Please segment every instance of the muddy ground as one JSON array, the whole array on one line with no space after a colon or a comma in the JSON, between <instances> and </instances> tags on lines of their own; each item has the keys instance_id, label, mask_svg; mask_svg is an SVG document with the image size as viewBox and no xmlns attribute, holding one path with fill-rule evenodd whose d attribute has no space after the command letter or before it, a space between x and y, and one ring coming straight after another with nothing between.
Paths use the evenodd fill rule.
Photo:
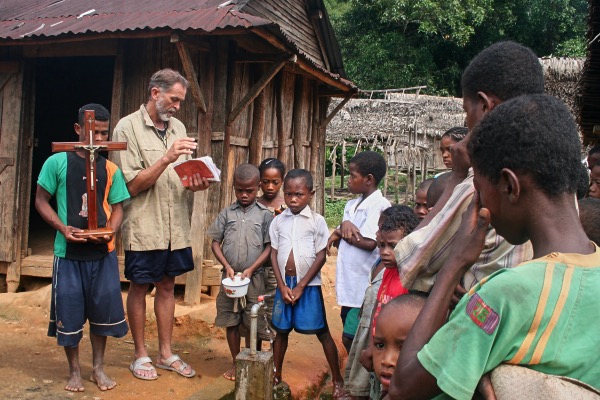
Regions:
<instances>
[{"instance_id":1,"label":"muddy ground","mask_svg":"<svg viewBox=\"0 0 600 400\"><path fill-rule=\"evenodd\" d=\"M102 392L91 382L85 381L85 393L70 393L63 390L68 374L68 369L64 351L56 345L55 339L46 336L50 298L50 281L36 282L39 289L14 294L4 293L0 295L0 375L2 382L0 386L0 399L72 399L107 400L138 399L185 399L212 400L231 397L235 384L224 379L221 375L228 367L231 361L223 330L213 325L216 312L214 300L207 297L199 306L189 307L182 305L182 293L178 293L173 345L175 352L196 369L201 377L187 379L167 371L158 370L160 377L155 381L144 381L133 378L128 368L133 358L133 346L130 334L120 339L109 338L106 355L106 373L118 382L118 386L110 391ZM327 387L328 370L326 361L316 336L308 336L292 333L283 369L283 378L290 386L294 399L317 399L323 387ZM334 279L335 275L335 257L330 257L323 270L323 288L329 325L333 336L339 344L341 357L346 355L340 343L341 325L338 306L335 301ZM157 353L157 341L152 297L148 296L147 342L150 356L154 358ZM87 379L91 370L91 347L87 333L79 346L83 377Z\"/></svg>"}]
</instances>

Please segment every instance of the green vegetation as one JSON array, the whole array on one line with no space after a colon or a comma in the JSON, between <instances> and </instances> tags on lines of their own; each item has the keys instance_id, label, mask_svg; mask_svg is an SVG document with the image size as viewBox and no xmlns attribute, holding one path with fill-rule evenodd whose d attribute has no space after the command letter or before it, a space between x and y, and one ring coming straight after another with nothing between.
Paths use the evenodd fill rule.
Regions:
<instances>
[{"instance_id":1,"label":"green vegetation","mask_svg":"<svg viewBox=\"0 0 600 400\"><path fill-rule=\"evenodd\" d=\"M587 0L335 0L324 0L339 41L347 74L362 90L409 87L419 85L427 85L426 93L460 96L459 82L461 72L473 56L492 43L502 40L514 40L532 48L538 56L559 56L580 57L585 55L586 44L585 37L588 8Z\"/></svg>"}]
</instances>

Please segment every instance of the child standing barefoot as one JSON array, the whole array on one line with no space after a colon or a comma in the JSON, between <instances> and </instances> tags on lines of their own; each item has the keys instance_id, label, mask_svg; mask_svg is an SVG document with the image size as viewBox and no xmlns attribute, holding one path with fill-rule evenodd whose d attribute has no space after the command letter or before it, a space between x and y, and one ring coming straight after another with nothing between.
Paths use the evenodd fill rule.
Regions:
<instances>
[{"instance_id":1,"label":"child standing barefoot","mask_svg":"<svg viewBox=\"0 0 600 400\"><path fill-rule=\"evenodd\" d=\"M274 352L275 372L274 379L276 384L281 381L283 360L288 346L288 336L292 329L305 334L316 334L322 346L331 371L334 387L333 398L338 399L344 397L344 383L340 372L337 348L332 338L327 324L321 286L320 271L325 262L327 240L329 232L324 218L310 209L308 203L314 194L312 177L308 170L291 170L284 179L284 196L288 208L279 216L273 220L270 229L272 251L271 260L277 281L277 288L272 322L277 334L275 339Z\"/></svg>"}]
</instances>

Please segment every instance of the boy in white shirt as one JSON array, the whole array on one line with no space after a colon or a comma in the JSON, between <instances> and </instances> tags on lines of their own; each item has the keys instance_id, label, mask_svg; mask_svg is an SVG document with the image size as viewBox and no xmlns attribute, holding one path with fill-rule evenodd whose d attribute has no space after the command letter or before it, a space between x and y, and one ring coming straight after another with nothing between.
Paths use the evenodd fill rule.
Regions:
<instances>
[{"instance_id":1,"label":"boy in white shirt","mask_svg":"<svg viewBox=\"0 0 600 400\"><path fill-rule=\"evenodd\" d=\"M275 384L281 381L283 360L287 349L289 333L293 329L302 334L316 334L321 343L332 374L334 388L333 399L345 398L344 383L340 372L337 348L332 338L327 324L321 286L320 271L325 262L328 228L324 218L307 206L314 194L312 177L309 171L302 169L289 171L284 180L284 198L288 208L271 222L270 233L272 251L271 260L277 283L272 319L273 326L277 333L274 344Z\"/></svg>"},{"instance_id":2,"label":"boy in white shirt","mask_svg":"<svg viewBox=\"0 0 600 400\"><path fill-rule=\"evenodd\" d=\"M378 222L381 212L392 205L376 187L386 174L387 168L385 160L380 154L372 151L366 151L357 154L350 160L349 167L350 175L348 181L348 187L351 193L361 195L357 198L349 201L345 207L342 224L331 235L327 243L328 250L332 245L338 248L336 275L336 289L337 301L341 308L341 317L344 326L342 340L348 353L350 349L358 326L360 308L363 302L365 291L369 283L369 275L371 267L377 259L379 255L376 245L376 233L378 229Z\"/></svg>"}]
</instances>

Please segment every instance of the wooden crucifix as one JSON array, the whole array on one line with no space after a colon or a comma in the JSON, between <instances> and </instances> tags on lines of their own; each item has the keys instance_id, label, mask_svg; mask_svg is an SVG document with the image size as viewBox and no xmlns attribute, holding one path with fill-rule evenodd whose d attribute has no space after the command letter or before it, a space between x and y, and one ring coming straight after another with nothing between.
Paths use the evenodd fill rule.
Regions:
<instances>
[{"instance_id":1,"label":"wooden crucifix","mask_svg":"<svg viewBox=\"0 0 600 400\"><path fill-rule=\"evenodd\" d=\"M84 118L85 122L84 131L86 135L85 140L80 142L52 142L52 152L73 152L83 150L87 152L86 159L87 204L88 210L88 229L82 232L74 233L73 236L82 238L95 237L101 237L107 235L111 236L115 233L111 228L107 227L98 228L97 205L96 174L96 157L99 150L109 151L114 150L127 150L127 142L106 142L94 143L95 129L95 112L92 110L85 110Z\"/></svg>"}]
</instances>

